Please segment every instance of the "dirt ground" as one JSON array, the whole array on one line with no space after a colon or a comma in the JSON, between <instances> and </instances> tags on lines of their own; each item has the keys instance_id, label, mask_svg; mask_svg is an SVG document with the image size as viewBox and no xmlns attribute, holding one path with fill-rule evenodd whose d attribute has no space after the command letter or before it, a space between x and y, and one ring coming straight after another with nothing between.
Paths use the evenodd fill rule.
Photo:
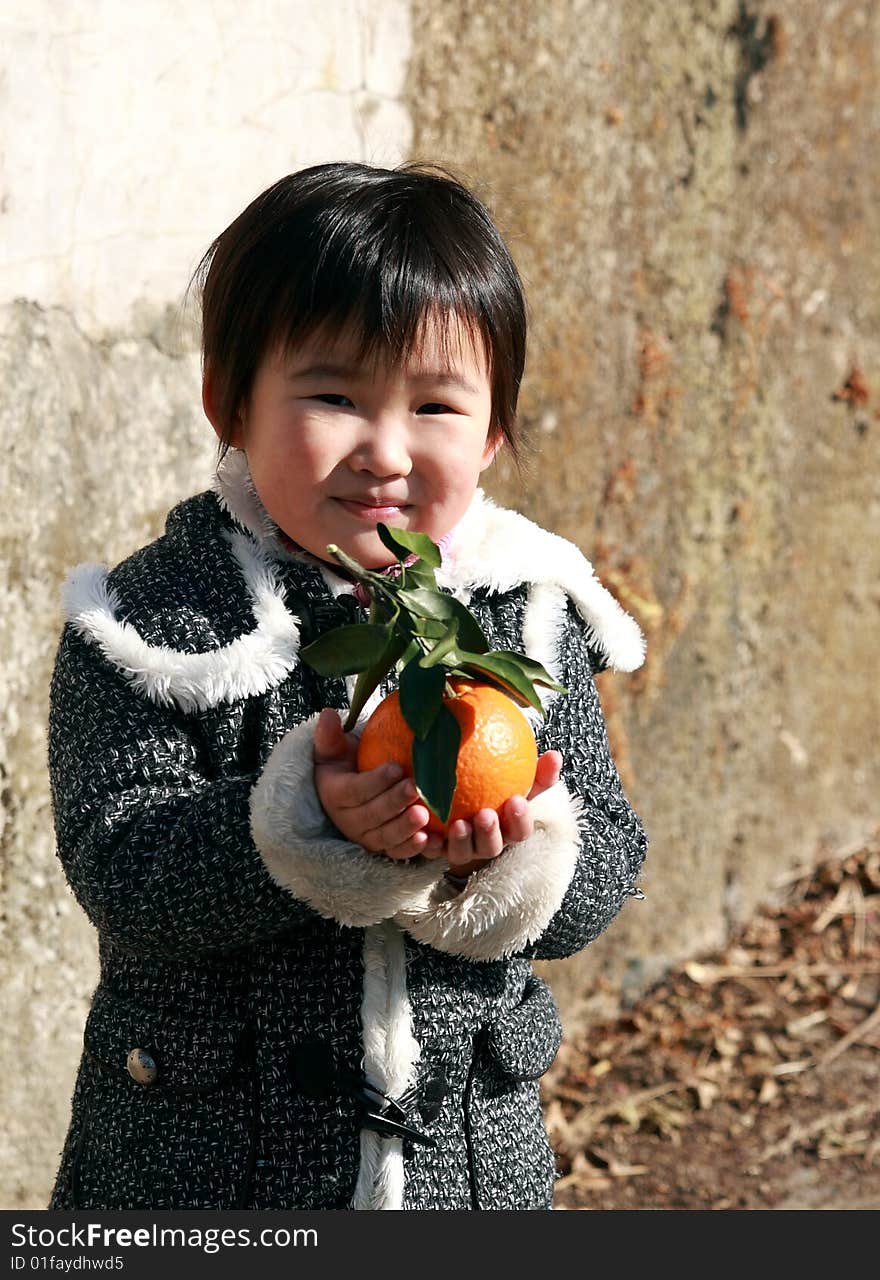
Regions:
<instances>
[{"instance_id":1,"label":"dirt ground","mask_svg":"<svg viewBox=\"0 0 880 1280\"><path fill-rule=\"evenodd\" d=\"M555 1206L559 1210L669 1209L880 1210L880 826L865 846L825 857L815 866L793 871L779 887L776 902L759 910L723 952L700 956L674 971L615 1021L592 1025L579 1042L566 1043L542 1084L546 1118L559 1169Z\"/></svg>"}]
</instances>

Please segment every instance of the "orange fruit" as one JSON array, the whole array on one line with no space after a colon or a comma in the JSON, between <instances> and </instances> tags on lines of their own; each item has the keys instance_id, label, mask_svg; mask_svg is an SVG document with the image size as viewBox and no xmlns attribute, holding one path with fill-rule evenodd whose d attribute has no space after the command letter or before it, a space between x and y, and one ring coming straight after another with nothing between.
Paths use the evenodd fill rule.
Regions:
<instances>
[{"instance_id":1,"label":"orange fruit","mask_svg":"<svg viewBox=\"0 0 880 1280\"><path fill-rule=\"evenodd\" d=\"M513 795L528 796L535 777L537 762L537 743L528 721L518 705L504 693L492 686L456 678L450 682L456 693L455 697L444 697L444 703L456 718L461 730L461 740L457 762L457 783L448 820L444 825L432 812L426 828L430 831L445 834L450 824L460 818L470 821L480 809L498 809ZM404 719L397 692L392 692L378 705L366 722L359 743L357 761L358 771L367 771L388 762L398 763L408 776L413 776L412 753L414 734Z\"/></svg>"}]
</instances>

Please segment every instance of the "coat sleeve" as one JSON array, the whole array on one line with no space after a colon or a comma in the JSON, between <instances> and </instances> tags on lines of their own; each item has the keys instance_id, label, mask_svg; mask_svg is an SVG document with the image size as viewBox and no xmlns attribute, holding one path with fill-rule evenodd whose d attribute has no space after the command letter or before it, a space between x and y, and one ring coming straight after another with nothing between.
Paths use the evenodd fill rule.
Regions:
<instances>
[{"instance_id":1,"label":"coat sleeve","mask_svg":"<svg viewBox=\"0 0 880 1280\"><path fill-rule=\"evenodd\" d=\"M400 913L396 920L416 939L437 949L484 961L516 956L540 959L562 958L577 953L606 929L632 893L649 844L643 825L626 797L612 755L593 673L600 666L574 605L569 601L564 611L556 670L569 693L555 697L538 732L539 751L558 749L564 758L560 782L531 803L536 831L525 841L509 846L500 857L469 877L466 887L459 893L447 886L437 886L427 909Z\"/></svg>"},{"instance_id":2,"label":"coat sleeve","mask_svg":"<svg viewBox=\"0 0 880 1280\"><path fill-rule=\"evenodd\" d=\"M425 892L440 874L436 866L407 869L377 858L343 839L324 816L314 792L309 725L300 725L278 741L261 772L221 777L205 763L202 745L190 719L175 707L159 705L134 688L92 642L68 624L62 633L51 684L48 735L48 762L58 854L76 899L100 933L128 950L182 958L247 946L297 926L317 912L344 925L361 925L387 918Z\"/></svg>"}]
</instances>

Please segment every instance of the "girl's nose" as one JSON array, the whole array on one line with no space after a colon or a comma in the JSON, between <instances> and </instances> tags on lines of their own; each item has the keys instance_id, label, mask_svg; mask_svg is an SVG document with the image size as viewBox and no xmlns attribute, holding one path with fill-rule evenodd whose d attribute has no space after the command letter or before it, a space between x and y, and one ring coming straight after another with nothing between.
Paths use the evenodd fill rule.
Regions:
<instances>
[{"instance_id":1,"label":"girl's nose","mask_svg":"<svg viewBox=\"0 0 880 1280\"><path fill-rule=\"evenodd\" d=\"M365 422L362 436L352 454L351 462L354 470L365 471L382 478L396 475L407 476L412 468L412 463L407 432L404 425L391 416L380 419L371 419Z\"/></svg>"}]
</instances>

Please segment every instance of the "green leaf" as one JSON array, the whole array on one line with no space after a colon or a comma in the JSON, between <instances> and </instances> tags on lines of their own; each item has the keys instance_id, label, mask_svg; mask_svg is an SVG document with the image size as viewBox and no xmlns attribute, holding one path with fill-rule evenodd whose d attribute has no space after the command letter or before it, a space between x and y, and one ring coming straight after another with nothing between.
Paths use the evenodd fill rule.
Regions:
<instances>
[{"instance_id":1,"label":"green leaf","mask_svg":"<svg viewBox=\"0 0 880 1280\"><path fill-rule=\"evenodd\" d=\"M409 639L407 645L398 661L398 669L402 672L403 667L415 658L420 658L423 652L421 648L414 639Z\"/></svg>"},{"instance_id":2,"label":"green leaf","mask_svg":"<svg viewBox=\"0 0 880 1280\"><path fill-rule=\"evenodd\" d=\"M568 693L567 688L555 680L540 663L513 651L499 650L491 650L492 654L503 658L515 663L520 666L524 674L534 684L538 684L563 693Z\"/></svg>"},{"instance_id":3,"label":"green leaf","mask_svg":"<svg viewBox=\"0 0 880 1280\"><path fill-rule=\"evenodd\" d=\"M446 635L448 628L448 622L440 619L413 618L411 622L411 631L412 635L428 641L436 642Z\"/></svg>"},{"instance_id":4,"label":"green leaf","mask_svg":"<svg viewBox=\"0 0 880 1280\"><path fill-rule=\"evenodd\" d=\"M458 621L458 633L461 644L473 653L482 654L487 652L490 648L488 640L474 617L463 603L450 595L453 611L452 616Z\"/></svg>"},{"instance_id":5,"label":"green leaf","mask_svg":"<svg viewBox=\"0 0 880 1280\"><path fill-rule=\"evenodd\" d=\"M488 682L495 684L522 705L531 705L544 714L543 706L529 679L524 675L520 667L508 659L493 653L480 654L462 653L460 667L480 679L488 677Z\"/></svg>"},{"instance_id":6,"label":"green leaf","mask_svg":"<svg viewBox=\"0 0 880 1280\"><path fill-rule=\"evenodd\" d=\"M445 620L454 616L454 605L458 603L451 595L422 588L417 588L412 590L404 589L399 591L397 598L402 606L417 616Z\"/></svg>"},{"instance_id":7,"label":"green leaf","mask_svg":"<svg viewBox=\"0 0 880 1280\"><path fill-rule=\"evenodd\" d=\"M354 688L349 713L343 727L347 733L354 727L362 709L372 693L406 650L408 643L407 637L399 632L393 632L387 646L376 662L369 668L360 674Z\"/></svg>"},{"instance_id":8,"label":"green leaf","mask_svg":"<svg viewBox=\"0 0 880 1280\"><path fill-rule=\"evenodd\" d=\"M391 626L366 623L358 623L338 627L323 634L301 651L301 658L322 676L341 676L361 672L378 661L385 650L392 635Z\"/></svg>"},{"instance_id":9,"label":"green leaf","mask_svg":"<svg viewBox=\"0 0 880 1280\"><path fill-rule=\"evenodd\" d=\"M417 738L424 739L442 706L442 698L446 680L446 674L442 667L424 669L419 662L420 649L416 654L402 669L399 681L400 706L405 720Z\"/></svg>"},{"instance_id":10,"label":"green leaf","mask_svg":"<svg viewBox=\"0 0 880 1280\"><path fill-rule=\"evenodd\" d=\"M439 548L427 535L394 527L390 528L380 521L377 525L377 531L383 544L402 560L414 553L431 566L439 567L443 561Z\"/></svg>"},{"instance_id":11,"label":"green leaf","mask_svg":"<svg viewBox=\"0 0 880 1280\"><path fill-rule=\"evenodd\" d=\"M404 567L401 579L401 585L402 589L422 588L437 590L435 574L435 570L420 559Z\"/></svg>"},{"instance_id":12,"label":"green leaf","mask_svg":"<svg viewBox=\"0 0 880 1280\"><path fill-rule=\"evenodd\" d=\"M427 589L416 588L414 589L401 589L397 596L400 605L415 617L446 621L453 619L457 620L460 640L472 653L483 653L489 651L489 643L476 620L464 604L450 594Z\"/></svg>"},{"instance_id":13,"label":"green leaf","mask_svg":"<svg viewBox=\"0 0 880 1280\"><path fill-rule=\"evenodd\" d=\"M461 736L460 726L448 707L442 705L424 739L416 738L413 744L413 767L416 784L427 805L442 822L447 822L450 812L457 778L456 765Z\"/></svg>"},{"instance_id":14,"label":"green leaf","mask_svg":"<svg viewBox=\"0 0 880 1280\"><path fill-rule=\"evenodd\" d=\"M437 667L447 658L446 666L456 666L460 661L460 655L456 649L458 634L458 623L454 618L440 639L434 645L421 659L420 664L422 668L429 669Z\"/></svg>"}]
</instances>

